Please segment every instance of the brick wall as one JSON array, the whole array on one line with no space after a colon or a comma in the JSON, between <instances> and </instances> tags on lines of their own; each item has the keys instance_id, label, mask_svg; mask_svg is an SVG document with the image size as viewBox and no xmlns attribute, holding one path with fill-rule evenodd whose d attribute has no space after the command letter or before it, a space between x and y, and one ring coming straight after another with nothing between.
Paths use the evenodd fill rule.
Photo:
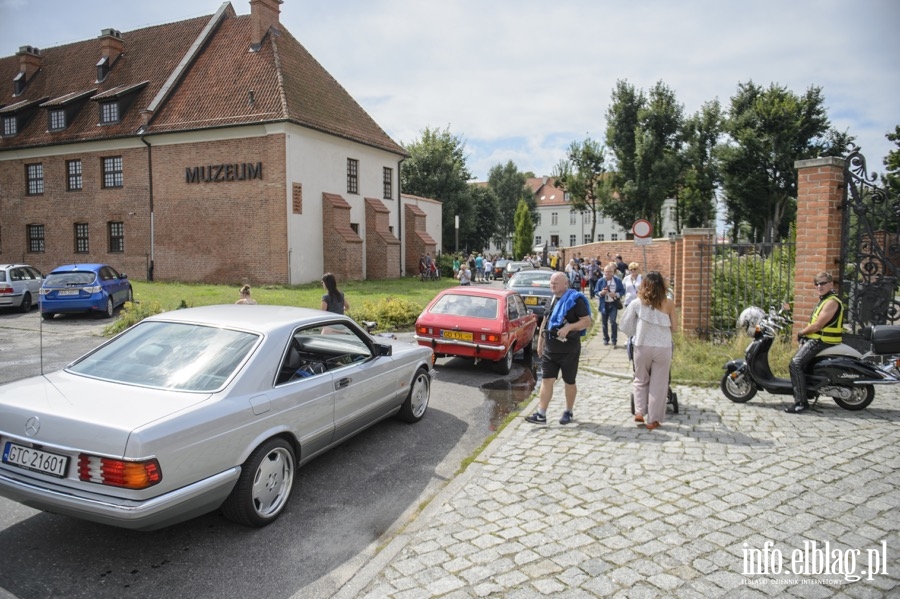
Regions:
<instances>
[{"instance_id":1,"label":"brick wall","mask_svg":"<svg viewBox=\"0 0 900 599\"><path fill-rule=\"evenodd\" d=\"M138 148L120 149L114 150L65 154L26 159L4 160L0 165L0 261L29 263L45 273L64 263L95 262L106 263L136 279L145 279L148 265L150 221L146 169L146 151ZM123 187L103 188L102 158L121 157ZM44 192L38 195L26 195L26 167L30 164L42 164ZM108 225L110 221L123 222L125 232L124 252L108 252ZM44 225L44 253L29 253L26 225ZM80 160L82 169L82 190L67 191L67 160ZM89 252L75 254L74 223L88 223Z\"/></svg>"},{"instance_id":2,"label":"brick wall","mask_svg":"<svg viewBox=\"0 0 900 599\"><path fill-rule=\"evenodd\" d=\"M324 271L333 273L339 281L364 279L363 270L363 239L351 228L351 207L345 199L337 194L323 193L323 217Z\"/></svg>"},{"instance_id":3,"label":"brick wall","mask_svg":"<svg viewBox=\"0 0 900 599\"><path fill-rule=\"evenodd\" d=\"M406 262L406 275L411 276L418 276L418 270L419 258L428 252L432 257L436 256L437 243L426 231L426 214L421 208L412 204L404 205L405 216Z\"/></svg>"},{"instance_id":4,"label":"brick wall","mask_svg":"<svg viewBox=\"0 0 900 599\"><path fill-rule=\"evenodd\" d=\"M399 278L400 274L401 243L391 231L389 222L390 212L387 206L380 200L372 198L365 198L366 224L366 251L367 279Z\"/></svg>"},{"instance_id":5,"label":"brick wall","mask_svg":"<svg viewBox=\"0 0 900 599\"><path fill-rule=\"evenodd\" d=\"M826 271L837 277L839 272L841 249L842 212L841 207L845 193L844 160L834 157L798 161L795 165L798 171L797 223L796 254L794 284L794 314L798 316L794 324L793 337L804 326L818 301L818 295L811 283L818 272Z\"/></svg>"},{"instance_id":6,"label":"brick wall","mask_svg":"<svg viewBox=\"0 0 900 599\"><path fill-rule=\"evenodd\" d=\"M283 135L269 135L260 137L153 146L153 176L156 229L155 280L199 281L215 283L232 283L248 281L254 284L287 283L289 279L286 202L285 140ZM186 168L244 163L261 165L261 179L188 183Z\"/></svg>"}]
</instances>

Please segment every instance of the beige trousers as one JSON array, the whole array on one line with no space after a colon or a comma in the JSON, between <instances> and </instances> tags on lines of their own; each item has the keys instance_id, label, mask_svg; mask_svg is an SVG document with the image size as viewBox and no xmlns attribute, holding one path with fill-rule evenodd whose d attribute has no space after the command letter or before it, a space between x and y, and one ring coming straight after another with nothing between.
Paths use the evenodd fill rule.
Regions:
<instances>
[{"instance_id":1,"label":"beige trousers","mask_svg":"<svg viewBox=\"0 0 900 599\"><path fill-rule=\"evenodd\" d=\"M646 423L662 422L665 415L671 363L672 359L672 347L655 347L645 346L634 348L635 377L633 382L635 413L644 415Z\"/></svg>"}]
</instances>

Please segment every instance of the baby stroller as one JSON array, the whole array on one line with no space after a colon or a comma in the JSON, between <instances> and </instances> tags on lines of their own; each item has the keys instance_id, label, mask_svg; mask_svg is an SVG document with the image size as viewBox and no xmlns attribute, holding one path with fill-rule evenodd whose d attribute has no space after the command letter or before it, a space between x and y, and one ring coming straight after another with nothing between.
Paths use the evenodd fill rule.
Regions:
<instances>
[{"instance_id":1,"label":"baby stroller","mask_svg":"<svg viewBox=\"0 0 900 599\"><path fill-rule=\"evenodd\" d=\"M678 415L679 411L679 407L677 395L672 389L670 385L667 390L667 407L671 406L673 413ZM633 338L629 336L626 346L626 349L628 360L632 363L633 373L635 369L634 362L634 353ZM634 416L635 413L635 408L634 395L633 392L630 394L631 412Z\"/></svg>"}]
</instances>

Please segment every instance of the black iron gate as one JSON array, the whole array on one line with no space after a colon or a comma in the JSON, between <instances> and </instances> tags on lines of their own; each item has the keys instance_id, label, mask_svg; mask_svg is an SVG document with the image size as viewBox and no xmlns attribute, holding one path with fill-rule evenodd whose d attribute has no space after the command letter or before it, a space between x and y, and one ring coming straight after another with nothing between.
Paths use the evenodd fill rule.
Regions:
<instances>
[{"instance_id":1,"label":"black iron gate","mask_svg":"<svg viewBox=\"0 0 900 599\"><path fill-rule=\"evenodd\" d=\"M735 334L737 318L745 308L756 306L765 310L781 308L783 303L792 301L795 253L795 243L729 243L713 241L707 244L700 244L700 300L697 304L700 314L700 325L696 331L700 337L717 341L721 341Z\"/></svg>"},{"instance_id":2,"label":"black iron gate","mask_svg":"<svg viewBox=\"0 0 900 599\"><path fill-rule=\"evenodd\" d=\"M875 185L876 175L867 174L865 157L859 152L859 148L853 148L846 160L844 170L845 187L839 294L846 307L844 342L863 350L868 349L868 344L862 340L861 328L879 324L897 324L900 319L900 303L898 299L898 269L900 258L900 199L891 197L886 189Z\"/></svg>"}]
</instances>

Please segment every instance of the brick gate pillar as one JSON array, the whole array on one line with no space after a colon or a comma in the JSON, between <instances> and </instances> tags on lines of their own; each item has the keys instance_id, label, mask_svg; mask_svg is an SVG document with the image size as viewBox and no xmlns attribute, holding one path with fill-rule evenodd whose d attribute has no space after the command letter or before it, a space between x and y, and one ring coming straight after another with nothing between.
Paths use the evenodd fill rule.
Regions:
<instances>
[{"instance_id":1,"label":"brick gate pillar","mask_svg":"<svg viewBox=\"0 0 900 599\"><path fill-rule=\"evenodd\" d=\"M683 333L690 336L697 336L697 332L702 326L701 315L709 312L709 303L711 295L709 289L703 288L710 285L710 267L709 260L703 262L701 244L709 244L713 242L715 237L715 229L699 228L687 228L682 230L681 241L681 278L680 283L676 288L676 305L681 307L680 320L680 327Z\"/></svg>"},{"instance_id":2,"label":"brick gate pillar","mask_svg":"<svg viewBox=\"0 0 900 599\"><path fill-rule=\"evenodd\" d=\"M840 265L842 234L843 203L845 190L844 169L844 160L836 156L798 161L794 164L798 172L797 220L796 232L796 255L794 281L794 313L796 320L794 324L792 338L804 326L818 301L818 295L812 283L814 277L818 272L826 271L837 277Z\"/></svg>"}]
</instances>

